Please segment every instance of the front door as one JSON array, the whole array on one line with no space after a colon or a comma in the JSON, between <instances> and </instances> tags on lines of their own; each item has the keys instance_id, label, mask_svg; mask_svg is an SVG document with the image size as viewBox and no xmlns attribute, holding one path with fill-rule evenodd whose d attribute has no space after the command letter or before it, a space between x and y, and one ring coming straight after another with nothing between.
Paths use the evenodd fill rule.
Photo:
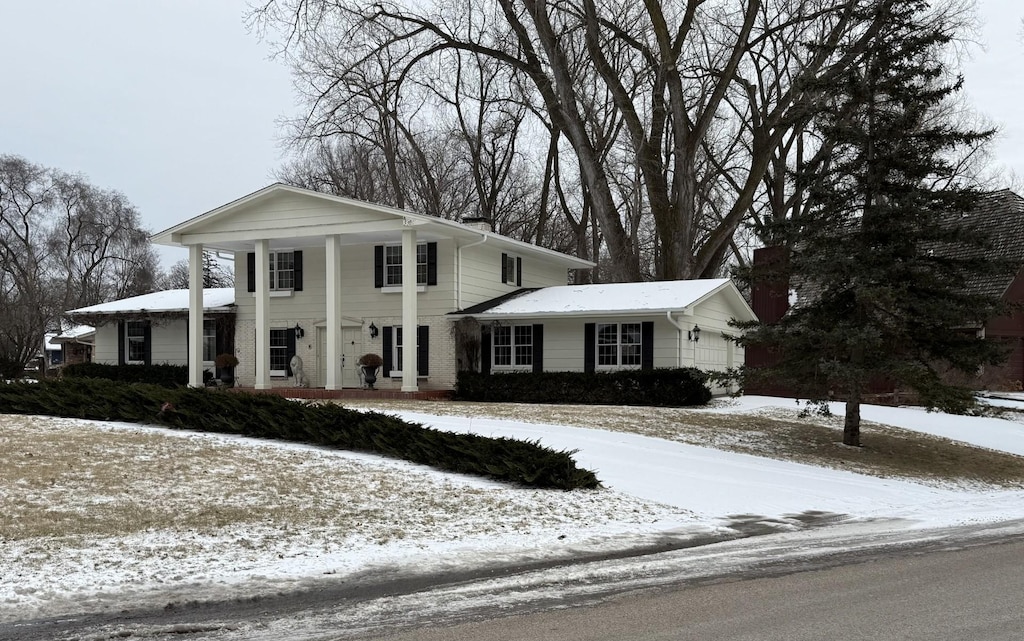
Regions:
<instances>
[{"instance_id":1,"label":"front door","mask_svg":"<svg viewBox=\"0 0 1024 641\"><path fill-rule=\"evenodd\" d=\"M341 383L343 388L358 388L362 384L359 373L357 362L362 354L362 327L342 327L342 374ZM327 361L326 338L326 329L321 327L318 331L318 369L322 386L326 384Z\"/></svg>"}]
</instances>

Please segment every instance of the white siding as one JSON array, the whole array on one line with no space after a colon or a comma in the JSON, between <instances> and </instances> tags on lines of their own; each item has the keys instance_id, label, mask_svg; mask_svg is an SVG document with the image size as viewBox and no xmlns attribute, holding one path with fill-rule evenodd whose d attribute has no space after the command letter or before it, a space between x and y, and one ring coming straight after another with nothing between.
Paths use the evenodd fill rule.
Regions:
<instances>
[{"instance_id":1,"label":"white siding","mask_svg":"<svg viewBox=\"0 0 1024 641\"><path fill-rule=\"evenodd\" d=\"M281 221L287 221L287 227L306 227L329 224L385 221L390 222L396 220L393 215L374 212L340 203L330 202L317 198L291 193L279 193L270 198L237 210L229 215L216 218L194 231L200 233L235 232L242 230L268 230L270 237L283 226Z\"/></svg>"},{"instance_id":2,"label":"white siding","mask_svg":"<svg viewBox=\"0 0 1024 641\"><path fill-rule=\"evenodd\" d=\"M522 288L533 288L567 284L568 272L566 267L537 256L523 256L494 244L485 243L465 248L462 252L462 308L468 307L517 290L520 286L503 283L502 278L501 258L503 253L522 258Z\"/></svg>"}]
</instances>

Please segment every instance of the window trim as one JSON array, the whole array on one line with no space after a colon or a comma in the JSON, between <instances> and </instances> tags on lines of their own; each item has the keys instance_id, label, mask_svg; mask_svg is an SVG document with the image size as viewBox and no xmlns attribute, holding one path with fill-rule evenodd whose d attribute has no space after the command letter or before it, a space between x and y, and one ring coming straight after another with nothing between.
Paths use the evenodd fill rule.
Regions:
<instances>
[{"instance_id":1,"label":"window trim","mask_svg":"<svg viewBox=\"0 0 1024 641\"><path fill-rule=\"evenodd\" d=\"M600 370L624 370L643 369L643 349L644 337L643 324L639 322L614 322L610 323L596 323L594 337L595 369ZM613 343L601 343L601 328L615 326L615 364L601 364L601 346L607 347ZM623 364L623 347L635 345L639 349L638 356L638 362L634 364ZM623 343L623 326L635 325L638 338L636 343Z\"/></svg>"},{"instance_id":2,"label":"window trim","mask_svg":"<svg viewBox=\"0 0 1024 641\"><path fill-rule=\"evenodd\" d=\"M273 378L286 378L288 375L288 366L286 362L285 369L273 369L272 364L273 360L272 356L275 349L283 349L286 357L288 352L288 336L289 328L285 327L271 327L269 331L268 342L268 364L270 367L270 376ZM283 346L276 347L272 344L274 332L283 332L285 341Z\"/></svg>"},{"instance_id":3,"label":"window trim","mask_svg":"<svg viewBox=\"0 0 1024 641\"><path fill-rule=\"evenodd\" d=\"M387 243L383 246L383 278L382 291L401 291L403 286L402 281L404 266L403 246L399 243ZM425 288L429 281L429 248L427 242L417 242L416 247L417 267L417 288ZM399 259L397 263L389 261L389 251L397 248ZM397 279L392 279L388 268L397 268ZM420 276L420 270L421 266L423 278L421 283ZM422 247L422 262L420 262L421 254Z\"/></svg>"},{"instance_id":4,"label":"window trim","mask_svg":"<svg viewBox=\"0 0 1024 641\"><path fill-rule=\"evenodd\" d=\"M142 365L146 364L145 354L146 352L146 335L147 321L139 320L126 320L124 324L124 332L122 338L124 345L124 363L131 365ZM133 336L138 340L142 354L142 359L134 359L130 358L132 341ZM138 328L140 333L134 336L131 332L133 327Z\"/></svg>"},{"instance_id":5,"label":"window trim","mask_svg":"<svg viewBox=\"0 0 1024 641\"><path fill-rule=\"evenodd\" d=\"M491 370L506 372L521 371L533 371L536 345L535 336L535 328L533 324L513 324L509 325L497 325L491 329ZM530 347L530 363L517 363L517 347ZM517 342L517 328L528 328L530 336L530 341L528 345L524 345ZM497 351L498 347L509 347L509 364L498 364ZM509 344L498 346L498 336L499 330L509 330Z\"/></svg>"},{"instance_id":6,"label":"window trim","mask_svg":"<svg viewBox=\"0 0 1024 641\"><path fill-rule=\"evenodd\" d=\"M204 353L203 364L207 367L213 367L217 354L217 318L209 316L204 316L203 320L202 343L204 347ZM205 359L205 347L209 338L213 340L212 359ZM210 333L207 332L208 324L211 329Z\"/></svg>"}]
</instances>

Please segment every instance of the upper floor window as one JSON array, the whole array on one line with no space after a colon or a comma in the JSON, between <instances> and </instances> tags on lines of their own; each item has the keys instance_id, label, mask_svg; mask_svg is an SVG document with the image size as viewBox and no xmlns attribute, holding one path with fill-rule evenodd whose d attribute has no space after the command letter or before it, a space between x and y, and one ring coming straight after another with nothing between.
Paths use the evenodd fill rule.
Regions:
<instances>
[{"instance_id":1,"label":"upper floor window","mask_svg":"<svg viewBox=\"0 0 1024 641\"><path fill-rule=\"evenodd\" d=\"M403 283L403 253L401 245L383 245L375 247L375 287L400 287ZM433 242L417 243L416 250L416 284L420 286L437 285L437 243Z\"/></svg>"},{"instance_id":2,"label":"upper floor window","mask_svg":"<svg viewBox=\"0 0 1024 641\"><path fill-rule=\"evenodd\" d=\"M385 286L402 286L402 247L398 245L389 245L384 247L385 269ZM428 253L426 243L416 245L416 262L417 285L427 285L427 277Z\"/></svg>"},{"instance_id":3,"label":"upper floor window","mask_svg":"<svg viewBox=\"0 0 1024 641\"><path fill-rule=\"evenodd\" d=\"M294 289L295 281L295 266L294 253L290 251L269 252L269 288L272 290L290 290Z\"/></svg>"},{"instance_id":4,"label":"upper floor window","mask_svg":"<svg viewBox=\"0 0 1024 641\"><path fill-rule=\"evenodd\" d=\"M522 258L504 253L501 253L501 278L503 283L515 286L521 286L522 282Z\"/></svg>"},{"instance_id":5,"label":"upper floor window","mask_svg":"<svg viewBox=\"0 0 1024 641\"><path fill-rule=\"evenodd\" d=\"M641 343L641 323L625 323L613 324L598 324L596 333L597 341L597 365L605 367L630 366L641 366L642 362Z\"/></svg>"},{"instance_id":6,"label":"upper floor window","mask_svg":"<svg viewBox=\"0 0 1024 641\"><path fill-rule=\"evenodd\" d=\"M268 286L271 291L282 292L303 291L303 252L298 250L292 251L274 251L268 252ZM255 253L249 252L246 257L247 272L246 277L247 292L256 292L256 258Z\"/></svg>"}]
</instances>

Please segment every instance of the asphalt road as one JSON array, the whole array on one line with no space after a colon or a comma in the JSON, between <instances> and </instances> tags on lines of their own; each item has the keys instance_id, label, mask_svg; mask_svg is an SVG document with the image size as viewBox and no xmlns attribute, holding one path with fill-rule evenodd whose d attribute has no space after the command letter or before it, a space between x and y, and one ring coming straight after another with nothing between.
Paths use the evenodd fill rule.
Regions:
<instances>
[{"instance_id":1,"label":"asphalt road","mask_svg":"<svg viewBox=\"0 0 1024 641\"><path fill-rule=\"evenodd\" d=\"M549 611L438 628L421 628L375 639L391 641L495 641L499 640L562 641L668 641L818 641L834 639L884 641L1021 641L1024 637L1024 540L958 550L925 552L773 577L654 591L615 598L595 606Z\"/></svg>"}]
</instances>

